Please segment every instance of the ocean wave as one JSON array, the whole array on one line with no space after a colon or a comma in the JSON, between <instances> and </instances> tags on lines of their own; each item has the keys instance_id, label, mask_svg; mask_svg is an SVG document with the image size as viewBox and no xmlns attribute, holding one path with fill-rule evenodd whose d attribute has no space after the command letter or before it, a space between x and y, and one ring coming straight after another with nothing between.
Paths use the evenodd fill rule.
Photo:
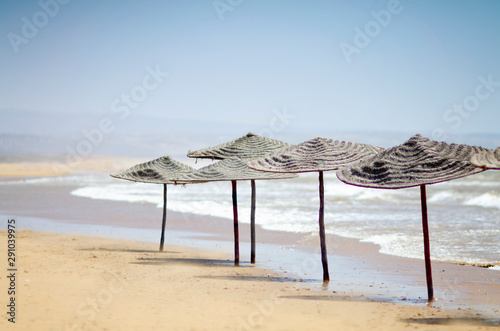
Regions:
<instances>
[{"instance_id":1,"label":"ocean wave","mask_svg":"<svg viewBox=\"0 0 500 331\"><path fill-rule=\"evenodd\" d=\"M427 201L431 203L443 202L452 201L456 200L456 194L450 191L442 191L432 195Z\"/></svg>"},{"instance_id":2,"label":"ocean wave","mask_svg":"<svg viewBox=\"0 0 500 331\"><path fill-rule=\"evenodd\" d=\"M402 196L401 192L397 192L393 190L386 190L365 188L344 184L340 182L333 184L325 184L325 198L327 199L345 201L367 201L371 200L386 201L394 201Z\"/></svg>"},{"instance_id":3,"label":"ocean wave","mask_svg":"<svg viewBox=\"0 0 500 331\"><path fill-rule=\"evenodd\" d=\"M344 184L330 174L325 183L325 224L327 233L361 240L379 245L381 253L411 258L423 259L422 235L420 215L420 193L418 188L398 190L382 190L361 188ZM429 186L429 203L436 203L429 210L431 218L430 224L432 236L431 245L432 258L436 260L474 264L498 263L498 255L490 252L498 252L498 232L494 231L500 223L500 215L493 208L500 208L500 196L487 185L478 187L454 185L448 186L443 184ZM256 223L268 230L304 233L316 236L318 231L318 174L308 174L305 178L277 181L257 181L257 208ZM168 185L168 208L173 211L233 219L230 181L182 186ZM115 180L111 178L77 177L65 179L72 185L78 182L80 187L72 191L72 195L88 198L154 204L161 209L163 202L163 186ZM250 223L250 200L251 192L249 182L238 182L238 209L240 223ZM484 216L484 221L477 221Z\"/></svg>"},{"instance_id":4,"label":"ocean wave","mask_svg":"<svg viewBox=\"0 0 500 331\"><path fill-rule=\"evenodd\" d=\"M470 181L461 180L463 181L455 180L457 181L452 181L441 183L439 184L444 186L444 185L452 187L458 187L456 186L467 187L473 186L482 187L500 187L500 183L497 181L476 181L468 180Z\"/></svg>"},{"instance_id":5,"label":"ocean wave","mask_svg":"<svg viewBox=\"0 0 500 331\"><path fill-rule=\"evenodd\" d=\"M465 202L464 205L473 206L478 206L488 208L495 208L500 209L500 195L496 192L488 192L476 197L471 199Z\"/></svg>"},{"instance_id":6,"label":"ocean wave","mask_svg":"<svg viewBox=\"0 0 500 331\"><path fill-rule=\"evenodd\" d=\"M362 193L365 189L358 187L341 183L327 183L329 182L325 183L325 196L332 196L349 197L353 197L358 195Z\"/></svg>"},{"instance_id":7,"label":"ocean wave","mask_svg":"<svg viewBox=\"0 0 500 331\"><path fill-rule=\"evenodd\" d=\"M143 202L155 204L161 204L162 200L162 186L156 185L157 190L152 190L141 187L141 184L124 185L118 184L109 184L111 185L95 186L87 186L73 190L70 195L100 200L121 201L136 203L134 202ZM154 185L150 185L152 189Z\"/></svg>"},{"instance_id":8,"label":"ocean wave","mask_svg":"<svg viewBox=\"0 0 500 331\"><path fill-rule=\"evenodd\" d=\"M0 182L0 185L15 185L34 184L39 184L48 183L53 181L55 180L51 177L43 177L39 178L23 179L9 180Z\"/></svg>"},{"instance_id":9,"label":"ocean wave","mask_svg":"<svg viewBox=\"0 0 500 331\"><path fill-rule=\"evenodd\" d=\"M85 185L93 183L102 182L102 176L88 174L86 175L57 176L44 177L32 178L27 178L11 180L1 181L0 185L41 185L45 184L78 185Z\"/></svg>"},{"instance_id":10,"label":"ocean wave","mask_svg":"<svg viewBox=\"0 0 500 331\"><path fill-rule=\"evenodd\" d=\"M410 258L423 259L423 244L421 239L419 236L403 234L399 233L392 233L394 234L389 234L369 236L361 240L361 242L368 242L376 244L380 246L380 252L384 254L400 256Z\"/></svg>"},{"instance_id":11,"label":"ocean wave","mask_svg":"<svg viewBox=\"0 0 500 331\"><path fill-rule=\"evenodd\" d=\"M193 202L178 200L174 200L172 199L168 201L168 209L178 212L195 214L202 215L232 219L233 217L232 205L231 201L197 201ZM238 207L238 214L240 220L246 220L246 214L242 207ZM161 207L160 205L157 207Z\"/></svg>"},{"instance_id":12,"label":"ocean wave","mask_svg":"<svg viewBox=\"0 0 500 331\"><path fill-rule=\"evenodd\" d=\"M416 259L424 260L424 252L422 236L399 233L390 234L367 236L360 240L362 242L367 242L376 244L380 246L380 252L384 254L392 255ZM456 247L461 244L457 242L453 246L453 240L450 242L437 242L431 240L431 260L460 264L464 264L478 266L486 266L500 262L498 261L492 261L478 256L471 252L465 251ZM500 270L499 265L490 268L494 270ZM456 249L450 249L450 245Z\"/></svg>"}]
</instances>

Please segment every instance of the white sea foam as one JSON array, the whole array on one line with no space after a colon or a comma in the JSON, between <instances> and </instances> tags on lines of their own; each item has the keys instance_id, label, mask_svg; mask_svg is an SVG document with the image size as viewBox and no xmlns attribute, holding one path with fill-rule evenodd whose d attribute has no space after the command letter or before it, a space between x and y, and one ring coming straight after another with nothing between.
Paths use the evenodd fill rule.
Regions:
<instances>
[{"instance_id":1,"label":"white sea foam","mask_svg":"<svg viewBox=\"0 0 500 331\"><path fill-rule=\"evenodd\" d=\"M463 204L468 205L479 206L489 208L496 208L500 209L500 194L499 194L495 192L487 192L477 197L470 199Z\"/></svg>"},{"instance_id":2,"label":"white sea foam","mask_svg":"<svg viewBox=\"0 0 500 331\"><path fill-rule=\"evenodd\" d=\"M496 181L489 181L485 180L483 181L471 180L466 177L465 179L458 180L441 183L438 184L440 185L450 187L458 187L456 186L463 187L477 186L486 187L500 187L500 183Z\"/></svg>"},{"instance_id":3,"label":"white sea foam","mask_svg":"<svg viewBox=\"0 0 500 331\"><path fill-rule=\"evenodd\" d=\"M407 235L399 233L394 233L390 234L370 236L360 241L374 243L380 246L380 253L386 254L419 259L423 258L423 245L422 240L418 236L412 235Z\"/></svg>"},{"instance_id":4,"label":"white sea foam","mask_svg":"<svg viewBox=\"0 0 500 331\"><path fill-rule=\"evenodd\" d=\"M358 195L357 199L362 200L378 200L385 201L397 199L397 195L393 193L386 190L366 189L362 192L362 193Z\"/></svg>"},{"instance_id":5,"label":"white sea foam","mask_svg":"<svg viewBox=\"0 0 500 331\"><path fill-rule=\"evenodd\" d=\"M35 184L41 184L50 182L54 182L54 178L50 177L40 177L42 178L23 179L19 179L3 181L0 184L1 185L16 185Z\"/></svg>"},{"instance_id":6,"label":"white sea foam","mask_svg":"<svg viewBox=\"0 0 500 331\"><path fill-rule=\"evenodd\" d=\"M330 182L325 183L325 191L324 191L326 196L351 197L354 197L359 195L364 191L362 188L350 185L344 184L338 181L337 182L329 183Z\"/></svg>"},{"instance_id":7,"label":"white sea foam","mask_svg":"<svg viewBox=\"0 0 500 331\"><path fill-rule=\"evenodd\" d=\"M418 188L395 190L366 189L343 184L331 173L325 173L325 224L327 233L355 238L379 245L382 253L412 258L423 259L421 218L420 211L420 194ZM500 233L496 230L500 229L500 196L490 188L498 184L498 178L488 175L474 181L473 185L466 181L466 185L445 183L429 186L429 222L431 234L431 255L434 260L450 261L458 263L500 264ZM257 208L256 223L266 229L318 235L318 210L319 206L317 174L312 173L290 180L257 182ZM214 216L232 219L231 183L227 182L210 183L181 186L168 186L168 208L174 211ZM87 198L126 201L132 203L150 203L162 207L162 185L135 183L117 180L110 177L77 177L67 179L71 185L78 183L81 187L72 191L73 195ZM240 223L250 222L250 182L238 182L238 209ZM59 185L57 181L52 183L38 182L42 185Z\"/></svg>"},{"instance_id":8,"label":"white sea foam","mask_svg":"<svg viewBox=\"0 0 500 331\"><path fill-rule=\"evenodd\" d=\"M27 178L11 180L1 181L0 185L32 185L55 184L66 185L70 184L76 185L89 184L93 182L102 182L102 176L96 175L89 174L85 175L59 176L42 177L36 178Z\"/></svg>"},{"instance_id":9,"label":"white sea foam","mask_svg":"<svg viewBox=\"0 0 500 331\"><path fill-rule=\"evenodd\" d=\"M443 192L439 192L431 196L427 201L430 203L434 203L450 201L455 200L455 195L450 191L441 191Z\"/></svg>"},{"instance_id":10,"label":"white sea foam","mask_svg":"<svg viewBox=\"0 0 500 331\"><path fill-rule=\"evenodd\" d=\"M114 184L98 186L87 186L73 190L71 194L75 196L83 197L102 200L123 201L135 203L136 202L143 202L156 204L160 204L162 201L161 191L162 193L162 186L156 185L157 190L154 190L152 185L148 186L138 183L130 185L126 185Z\"/></svg>"},{"instance_id":11,"label":"white sea foam","mask_svg":"<svg viewBox=\"0 0 500 331\"><path fill-rule=\"evenodd\" d=\"M172 199L168 201L168 209L179 212L218 217L229 218L229 219L233 217L232 210L232 205L230 201L218 201L220 202L212 201L206 201L190 202L175 200ZM245 220L246 218L243 211L241 206L238 211L240 220Z\"/></svg>"}]
</instances>

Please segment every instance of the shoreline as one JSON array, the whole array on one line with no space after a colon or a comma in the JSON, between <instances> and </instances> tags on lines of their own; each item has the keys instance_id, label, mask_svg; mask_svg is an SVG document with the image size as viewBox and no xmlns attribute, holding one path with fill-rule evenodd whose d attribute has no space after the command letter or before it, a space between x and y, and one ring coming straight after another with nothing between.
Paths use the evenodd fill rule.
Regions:
<instances>
[{"instance_id":1,"label":"shoreline","mask_svg":"<svg viewBox=\"0 0 500 331\"><path fill-rule=\"evenodd\" d=\"M423 261L383 254L379 252L379 246L353 239L327 235L330 273L333 279L327 287L322 286L318 238L310 235L266 230L257 226L257 268L270 269L279 274L275 280L293 277L299 285L320 295L332 294L419 308L426 306L426 294ZM60 224L99 226L122 228L148 230L152 233L147 241L156 244L160 234L161 210L152 204L99 200L76 197L69 194L76 187L62 186L52 186L49 196L41 186L34 185L28 190L9 190L9 196L0 210L0 214L9 217L48 219ZM432 309L443 309L449 312L466 311L470 314L480 314L496 319L500 316L500 283L498 279L498 271L443 262L433 262L434 287L438 300L432 304ZM186 240L182 247L201 249L231 256L232 242L232 221L227 219L174 212L169 210L167 218L166 245L172 244L170 234L176 232ZM249 258L249 224L240 223L240 254L245 263ZM29 209L24 201L30 201Z\"/></svg>"},{"instance_id":2,"label":"shoreline","mask_svg":"<svg viewBox=\"0 0 500 331\"><path fill-rule=\"evenodd\" d=\"M313 291L294 277L284 277L281 273L253 266L233 267L231 256L220 252L167 245L165 252L158 252L155 244L124 240L91 237L72 234L58 234L22 230L17 233L19 263L16 286L19 290L16 299L18 304L16 328L20 330L41 329L79 330L140 329L169 329L252 330L256 328L263 330L341 329L346 330L398 330L408 327L418 330L438 329L443 330L497 330L500 322L470 310L448 310L430 306L402 305L362 295L344 294L327 291ZM0 326L11 325L3 312ZM0 283L5 287L7 279L1 276ZM7 231L0 231L0 238L5 239ZM2 293L1 300L5 302L6 293Z\"/></svg>"},{"instance_id":3,"label":"shoreline","mask_svg":"<svg viewBox=\"0 0 500 331\"><path fill-rule=\"evenodd\" d=\"M316 292L328 292L346 295L363 296L372 300L408 305L427 306L424 261L388 255L378 252L376 244L360 243L355 239L328 236L328 252L331 281L326 285L321 281L322 270L318 245L311 246L311 240L292 242L287 233L257 229L258 241L263 237L274 237L275 242L257 242L257 261L254 266L249 263L250 248L248 236L240 237L240 264L245 267L250 266L274 271L284 277L293 277L304 286ZM498 283L498 271L443 262L432 262L436 300L428 305L448 310L465 310L493 317L500 316L500 287ZM160 228L146 228L88 223L66 222L20 216L21 228L30 231L69 235L82 234L90 237L114 240L129 240L158 246ZM233 261L233 238L218 232L188 229L171 228L166 231L166 244L209 252L216 252L228 256L228 261ZM343 248L335 251L332 246ZM231 229L231 224L227 222L227 228ZM297 239L304 236L295 234ZM278 238L286 239L286 244ZM0 214L4 219L9 216ZM263 232L270 232L262 237Z\"/></svg>"}]
</instances>

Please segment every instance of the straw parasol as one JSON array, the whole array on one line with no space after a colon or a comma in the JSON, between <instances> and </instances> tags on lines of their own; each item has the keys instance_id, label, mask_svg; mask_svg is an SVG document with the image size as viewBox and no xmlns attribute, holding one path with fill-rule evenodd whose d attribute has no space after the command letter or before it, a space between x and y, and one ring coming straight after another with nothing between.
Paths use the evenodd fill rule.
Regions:
<instances>
[{"instance_id":1,"label":"straw parasol","mask_svg":"<svg viewBox=\"0 0 500 331\"><path fill-rule=\"evenodd\" d=\"M319 219L319 229L323 271L323 279L325 282L329 281L329 276L326 247L324 219L324 192L323 171L337 170L342 167L355 163L369 156L372 156L383 150L383 148L362 144L340 141L336 141L319 137L294 146L285 147L262 158L251 160L247 163L250 168L262 171L284 173L319 172L319 196L320 200Z\"/></svg>"},{"instance_id":2,"label":"straw parasol","mask_svg":"<svg viewBox=\"0 0 500 331\"><path fill-rule=\"evenodd\" d=\"M193 158L208 158L221 160L233 156L237 156L243 159L249 159L263 156L275 150L288 146L287 143L277 140L263 137L249 132L248 134L237 139L212 147L204 148L196 151L188 152L187 156Z\"/></svg>"},{"instance_id":3,"label":"straw parasol","mask_svg":"<svg viewBox=\"0 0 500 331\"><path fill-rule=\"evenodd\" d=\"M138 182L159 184L163 184L164 188L163 197L163 211L162 228L159 251L163 251L166 221L167 199L167 184L174 184L173 179L177 176L194 171L195 169L189 166L174 160L168 156L162 156L162 157L146 162L138 164L122 172L109 175L115 178Z\"/></svg>"},{"instance_id":4,"label":"straw parasol","mask_svg":"<svg viewBox=\"0 0 500 331\"><path fill-rule=\"evenodd\" d=\"M475 154L471 157L471 162L474 166L482 168L486 170L487 169L500 170L500 146L495 150L483 151L479 153Z\"/></svg>"},{"instance_id":5,"label":"straw parasol","mask_svg":"<svg viewBox=\"0 0 500 331\"><path fill-rule=\"evenodd\" d=\"M450 144L430 140L419 135L415 135L401 145L395 146L352 166L344 168L337 172L337 176L341 181L352 185L364 187L386 189L396 189L420 186L425 261L428 295L429 302L434 299L432 283L432 276L430 254L426 197L426 185L447 181L478 173L484 170L472 165L469 161L472 155L487 150L481 147L455 144Z\"/></svg>"},{"instance_id":6,"label":"straw parasol","mask_svg":"<svg viewBox=\"0 0 500 331\"><path fill-rule=\"evenodd\" d=\"M289 145L287 143L277 140L263 137L249 132L248 134L239 138L213 147L209 147L187 153L187 156L194 158L203 158L216 159L220 160L235 156L245 159L261 157L271 152L282 148ZM251 180L251 218L250 222L251 232L251 263L255 263L255 219L256 193L255 180Z\"/></svg>"},{"instance_id":7,"label":"straw parasol","mask_svg":"<svg viewBox=\"0 0 500 331\"><path fill-rule=\"evenodd\" d=\"M273 174L256 171L249 168L244 160L238 157L231 157L223 160L197 170L197 171L180 176L174 180L177 184L194 183L201 183L217 181L231 181L232 185L233 218L234 224L234 237L235 265L239 265L239 239L238 222L237 199L237 181L246 180L261 180L284 179L297 177L297 175L287 174Z\"/></svg>"}]
</instances>

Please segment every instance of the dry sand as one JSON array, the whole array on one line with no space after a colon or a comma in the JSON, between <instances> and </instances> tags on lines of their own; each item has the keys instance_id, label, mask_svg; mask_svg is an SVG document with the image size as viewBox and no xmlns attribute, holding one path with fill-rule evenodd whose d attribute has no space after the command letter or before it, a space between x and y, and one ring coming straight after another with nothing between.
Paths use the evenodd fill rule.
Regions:
<instances>
[{"instance_id":1,"label":"dry sand","mask_svg":"<svg viewBox=\"0 0 500 331\"><path fill-rule=\"evenodd\" d=\"M234 267L230 256L178 247L166 246L166 252L157 252L157 245L89 237L22 231L17 233L16 312L15 325L7 321L5 304L8 300L7 290L9 281L6 276L6 230L0 233L2 264L2 273L0 281L2 309L1 330L271 330L499 330L492 323L466 311L448 311L437 308L409 306L383 302L369 302L361 296L346 296L329 292L313 292L302 286L273 272L252 267Z\"/></svg>"},{"instance_id":2,"label":"dry sand","mask_svg":"<svg viewBox=\"0 0 500 331\"><path fill-rule=\"evenodd\" d=\"M65 156L47 156L43 155L37 156L8 156L0 155L0 177L25 177L48 176L58 176L81 172L111 172L120 171L136 164L148 161L145 159L137 158L113 157L94 155L84 158L72 160L67 160Z\"/></svg>"}]
</instances>

